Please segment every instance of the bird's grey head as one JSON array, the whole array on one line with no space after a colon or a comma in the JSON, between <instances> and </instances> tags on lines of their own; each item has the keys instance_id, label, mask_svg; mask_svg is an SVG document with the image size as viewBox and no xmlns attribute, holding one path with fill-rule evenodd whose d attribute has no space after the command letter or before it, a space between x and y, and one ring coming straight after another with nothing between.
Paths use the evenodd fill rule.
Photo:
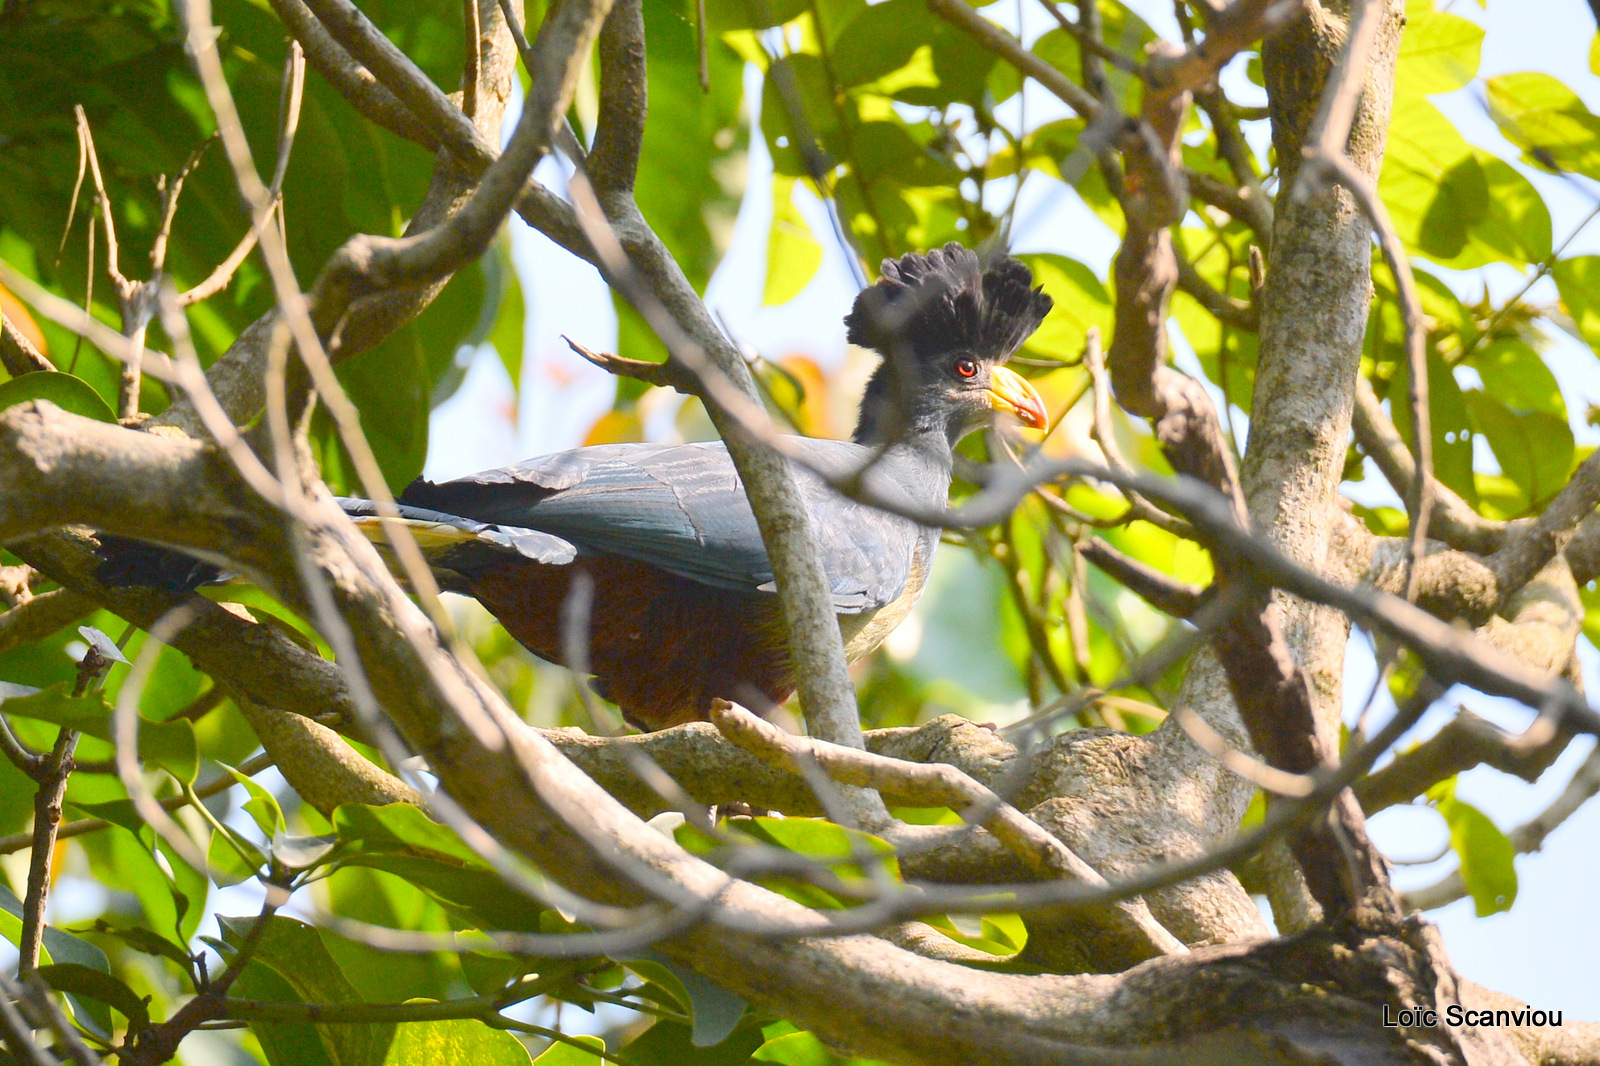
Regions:
<instances>
[{"instance_id":1,"label":"bird's grey head","mask_svg":"<svg viewBox=\"0 0 1600 1066\"><path fill-rule=\"evenodd\" d=\"M978 255L955 242L941 248L882 262L880 281L860 293L845 320L849 342L876 350L884 360L867 385L854 440L875 445L899 435L942 435L951 446L1002 409L1037 429L1047 419L1041 399L1025 380L1002 365L1035 330L1053 305L1050 297L1032 286L1032 272L1018 260L1004 255L982 270Z\"/></svg>"}]
</instances>

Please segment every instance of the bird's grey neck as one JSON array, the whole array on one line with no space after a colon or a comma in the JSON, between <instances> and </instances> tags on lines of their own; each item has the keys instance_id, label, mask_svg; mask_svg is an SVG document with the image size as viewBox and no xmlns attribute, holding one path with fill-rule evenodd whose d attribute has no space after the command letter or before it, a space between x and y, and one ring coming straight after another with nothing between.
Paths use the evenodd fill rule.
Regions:
<instances>
[{"instance_id":1,"label":"bird's grey neck","mask_svg":"<svg viewBox=\"0 0 1600 1066\"><path fill-rule=\"evenodd\" d=\"M949 471L953 465L953 443L947 430L942 426L926 426L913 425L904 427L897 434L864 434L858 431L854 438L855 442L865 447L883 451L886 459L893 456Z\"/></svg>"},{"instance_id":2,"label":"bird's grey neck","mask_svg":"<svg viewBox=\"0 0 1600 1066\"><path fill-rule=\"evenodd\" d=\"M947 500L953 464L951 449L942 435L931 439L923 436L909 436L885 445L863 445L865 451L858 456L862 460L872 459L863 474L864 486L869 496L877 496L918 509L942 510Z\"/></svg>"},{"instance_id":3,"label":"bird's grey neck","mask_svg":"<svg viewBox=\"0 0 1600 1066\"><path fill-rule=\"evenodd\" d=\"M950 465L952 450L959 436L954 433L947 413L935 410L915 411L919 404L907 404L914 410L904 411L888 397L872 395L876 390L870 384L868 394L864 399L861 414L852 438L855 443L874 448L910 448L927 455L941 458L945 465Z\"/></svg>"}]
</instances>

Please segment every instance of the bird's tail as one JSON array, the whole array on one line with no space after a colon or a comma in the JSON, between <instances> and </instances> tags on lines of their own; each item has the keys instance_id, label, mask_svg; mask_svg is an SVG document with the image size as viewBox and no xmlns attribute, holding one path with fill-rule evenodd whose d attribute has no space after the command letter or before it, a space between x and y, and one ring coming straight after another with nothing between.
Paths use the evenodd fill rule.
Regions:
<instances>
[{"instance_id":1,"label":"bird's tail","mask_svg":"<svg viewBox=\"0 0 1600 1066\"><path fill-rule=\"evenodd\" d=\"M397 503L398 520L407 528L444 589L464 592L474 574L516 558L552 565L570 563L577 553L573 545L563 539L536 530L477 521L453 514ZM397 578L404 576L384 527L376 502L354 498L338 498L339 505L373 544Z\"/></svg>"},{"instance_id":2,"label":"bird's tail","mask_svg":"<svg viewBox=\"0 0 1600 1066\"><path fill-rule=\"evenodd\" d=\"M555 565L570 563L577 553L573 545L559 537L531 529L487 523L420 507L397 504L398 520L410 531L443 589L465 592L474 574L515 559ZM164 546L101 533L96 578L109 587L151 587L185 592L227 580L232 576L216 564ZM338 504L375 546L396 578L405 578L385 531L376 503L365 499L338 498Z\"/></svg>"}]
</instances>

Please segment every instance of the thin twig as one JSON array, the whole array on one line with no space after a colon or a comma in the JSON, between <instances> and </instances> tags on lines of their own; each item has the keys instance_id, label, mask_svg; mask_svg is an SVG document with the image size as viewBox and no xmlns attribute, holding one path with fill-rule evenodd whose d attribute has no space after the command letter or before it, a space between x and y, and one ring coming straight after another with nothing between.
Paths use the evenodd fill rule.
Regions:
<instances>
[{"instance_id":1,"label":"thin twig","mask_svg":"<svg viewBox=\"0 0 1600 1066\"><path fill-rule=\"evenodd\" d=\"M25 1001L24 988L4 970L0 970L0 1036L4 1036L4 1045L17 1060L28 1066L62 1066L58 1059L34 1040L34 1025L17 1007Z\"/></svg>"},{"instance_id":2,"label":"thin twig","mask_svg":"<svg viewBox=\"0 0 1600 1066\"><path fill-rule=\"evenodd\" d=\"M1083 88L1072 82L1056 68L1023 47L1016 38L980 14L963 0L927 0L929 8L937 15L960 28L984 46L1036 81L1081 116L1092 121L1102 112L1102 103Z\"/></svg>"},{"instance_id":3,"label":"thin twig","mask_svg":"<svg viewBox=\"0 0 1600 1066\"><path fill-rule=\"evenodd\" d=\"M41 768L48 757L46 753L35 751L20 739L13 730L9 718L0 712L0 750L15 768L36 781L42 776ZM25 840L31 844L32 833L25 835Z\"/></svg>"},{"instance_id":4,"label":"thin twig","mask_svg":"<svg viewBox=\"0 0 1600 1066\"><path fill-rule=\"evenodd\" d=\"M743 709L721 700L711 710L712 721L731 743L797 773L810 761L834 780L915 797L931 806L952 806L973 824L982 824L1042 877L1068 879L1086 885L1105 887L1105 879L1057 839L990 790L955 767L940 763L913 763L808 738L791 736ZM1161 955L1185 954L1188 949L1140 908L1120 914L1133 927L1128 932L1145 939Z\"/></svg>"},{"instance_id":5,"label":"thin twig","mask_svg":"<svg viewBox=\"0 0 1600 1066\"><path fill-rule=\"evenodd\" d=\"M36 1016L42 1016L51 1032L55 1035L58 1047L65 1048L72 1062L79 1066L101 1066L103 1060L84 1041L76 1027L52 997L52 990L42 979L36 971L23 977L24 991L27 1001L34 1009Z\"/></svg>"},{"instance_id":6,"label":"thin twig","mask_svg":"<svg viewBox=\"0 0 1600 1066\"><path fill-rule=\"evenodd\" d=\"M73 757L80 735L77 731L63 727L59 731L51 754L37 765L32 847L18 947L19 953L18 972L23 978L37 968L45 924L45 912L51 881L51 868L67 783L74 767ZM97 685L113 662L91 646L78 664L73 696L80 697Z\"/></svg>"},{"instance_id":7,"label":"thin twig","mask_svg":"<svg viewBox=\"0 0 1600 1066\"><path fill-rule=\"evenodd\" d=\"M1087 32L1084 27L1068 18L1061 10L1056 0L1040 0L1040 4L1057 23L1060 28L1075 40L1083 51L1143 80L1149 79L1149 73L1145 65L1109 47L1097 36Z\"/></svg>"},{"instance_id":8,"label":"thin twig","mask_svg":"<svg viewBox=\"0 0 1600 1066\"><path fill-rule=\"evenodd\" d=\"M308 62L319 72L351 107L379 127L436 153L443 142L436 128L415 113L337 42L301 0L271 0L274 9L290 34L304 48Z\"/></svg>"},{"instance_id":9,"label":"thin twig","mask_svg":"<svg viewBox=\"0 0 1600 1066\"><path fill-rule=\"evenodd\" d=\"M1574 773L1565 789L1550 805L1530 820L1514 828L1507 834L1516 853L1523 854L1539 851L1548 836L1600 791L1600 744L1598 744ZM1435 910L1467 895L1466 885L1458 868L1433 884L1404 893L1403 898L1407 907L1422 910Z\"/></svg>"},{"instance_id":10,"label":"thin twig","mask_svg":"<svg viewBox=\"0 0 1600 1066\"><path fill-rule=\"evenodd\" d=\"M1086 334L1083 364L1090 374L1093 390L1093 416L1091 424L1091 437L1100 448L1108 466L1120 473L1133 474L1132 469L1122 455L1111 419L1112 389L1103 358L1099 328L1091 326ZM1127 495L1133 515L1175 535L1193 539L1192 527L1158 508L1136 492Z\"/></svg>"},{"instance_id":11,"label":"thin twig","mask_svg":"<svg viewBox=\"0 0 1600 1066\"><path fill-rule=\"evenodd\" d=\"M470 120L476 119L478 110L478 93L482 67L482 35L481 16L477 0L462 0L465 44L464 67L462 77L462 112Z\"/></svg>"},{"instance_id":12,"label":"thin twig","mask_svg":"<svg viewBox=\"0 0 1600 1066\"><path fill-rule=\"evenodd\" d=\"M58 840L74 837L110 828L112 823L99 818L84 818L61 824L56 834ZM193 789L193 797L204 799L223 793L239 784L231 774L225 774L215 780ZM270 755L263 753L249 759L237 768L242 776L251 777L274 765L274 760ZM31 846L32 834L19 833L0 837L0 856ZM190 795L181 794L160 800L163 809L170 812L190 804Z\"/></svg>"},{"instance_id":13,"label":"thin twig","mask_svg":"<svg viewBox=\"0 0 1600 1066\"><path fill-rule=\"evenodd\" d=\"M1356 784L1355 793L1369 815L1421 795L1438 782L1479 765L1487 765L1532 783L1561 755L1571 738L1569 734L1558 730L1547 738L1513 736L1461 706L1456 715L1435 734Z\"/></svg>"},{"instance_id":14,"label":"thin twig","mask_svg":"<svg viewBox=\"0 0 1600 1066\"><path fill-rule=\"evenodd\" d=\"M0 364L13 378L36 372L51 372L57 370L53 364L11 320L6 317L0 308Z\"/></svg>"},{"instance_id":15,"label":"thin twig","mask_svg":"<svg viewBox=\"0 0 1600 1066\"><path fill-rule=\"evenodd\" d=\"M227 1001L227 993L252 959L278 908L287 902L287 893L279 886L268 886L267 897L256 920L238 946L225 970L213 980L204 983L197 990L197 995L182 1006L167 1021L130 1036L131 1044L118 1052L121 1066L157 1066L172 1059L182 1039L203 1023L218 1017Z\"/></svg>"},{"instance_id":16,"label":"thin twig","mask_svg":"<svg viewBox=\"0 0 1600 1066\"><path fill-rule=\"evenodd\" d=\"M278 151L272 179L268 189L269 212L274 212L282 225L282 188L298 127L303 95L305 65L304 52L299 41L291 39L286 57L280 103ZM229 254L207 278L178 297L178 306L185 307L204 300L226 288L257 242L258 226L252 225Z\"/></svg>"}]
</instances>

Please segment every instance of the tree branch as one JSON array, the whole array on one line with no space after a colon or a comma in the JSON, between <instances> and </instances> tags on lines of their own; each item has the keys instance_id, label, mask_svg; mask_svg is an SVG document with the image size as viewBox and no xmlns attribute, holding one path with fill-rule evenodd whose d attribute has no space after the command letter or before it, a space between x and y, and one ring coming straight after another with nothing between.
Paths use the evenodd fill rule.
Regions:
<instances>
[{"instance_id":1,"label":"tree branch","mask_svg":"<svg viewBox=\"0 0 1600 1066\"><path fill-rule=\"evenodd\" d=\"M0 363L14 379L29 373L56 371L55 367L12 322L8 320L0 309Z\"/></svg>"},{"instance_id":2,"label":"tree branch","mask_svg":"<svg viewBox=\"0 0 1600 1066\"><path fill-rule=\"evenodd\" d=\"M1514 737L1462 706L1454 717L1431 737L1353 786L1365 812L1371 815L1390 806L1410 801L1441 781L1479 765L1486 765L1533 783L1565 749L1570 736L1559 733L1540 744L1540 738Z\"/></svg>"},{"instance_id":3,"label":"tree branch","mask_svg":"<svg viewBox=\"0 0 1600 1066\"><path fill-rule=\"evenodd\" d=\"M1400 435L1384 411L1370 384L1364 376L1358 375L1353 410L1353 427L1357 441L1373 459L1393 489L1404 499L1414 498L1415 462ZM1506 524L1481 517L1458 495L1442 484L1435 484L1431 493L1433 503L1429 522L1434 535L1452 547L1479 554L1487 554L1495 550L1503 540Z\"/></svg>"},{"instance_id":4,"label":"tree branch","mask_svg":"<svg viewBox=\"0 0 1600 1066\"><path fill-rule=\"evenodd\" d=\"M1497 577L1502 597L1508 597L1536 574L1571 542L1580 524L1592 515L1600 501L1600 453L1593 453L1581 463L1569 482L1531 523L1514 527L1503 546L1487 560Z\"/></svg>"},{"instance_id":5,"label":"tree branch","mask_svg":"<svg viewBox=\"0 0 1600 1066\"><path fill-rule=\"evenodd\" d=\"M1092 121L1100 115L1102 105L1089 92L1069 80L1057 69L1024 48L1014 37L960 0L927 0L930 10L961 29L985 47L1036 81L1081 116Z\"/></svg>"},{"instance_id":6,"label":"tree branch","mask_svg":"<svg viewBox=\"0 0 1600 1066\"><path fill-rule=\"evenodd\" d=\"M724 702L712 708L712 722L732 743L797 775L804 776L809 762L836 781L913 796L918 806L949 806L974 823L983 825L1041 878L1065 878L1102 887L1106 880L1062 843L981 784L952 766L909 762L800 737L792 737L754 715ZM1152 918L1141 900L1080 913L1089 937L1099 942L1097 956L1110 962L1111 968L1121 969L1160 955L1183 954L1187 949Z\"/></svg>"},{"instance_id":7,"label":"tree branch","mask_svg":"<svg viewBox=\"0 0 1600 1066\"><path fill-rule=\"evenodd\" d=\"M1082 1053L1090 1046L1192 1047L1198 1017L1171 1010L1191 989L1207 986L1207 1011L1217 1008L1210 972L1252 973L1228 1008L1232 1035L1206 1037L1247 1056L1265 1035L1284 1046L1271 1018L1322 1017L1340 1036L1382 1049L1388 1036L1370 1021L1377 999L1392 992L1386 983L1346 1001L1322 991L1328 975L1315 976L1316 948L1296 949L1285 962L1277 945L1216 950L1183 959L1157 959L1119 977L1059 978L983 974L898 951L873 938L817 935L773 942L766 930L823 931L828 918L715 871L630 816L535 734L522 727L492 689L463 671L452 688L437 688L441 672L418 659L446 654L422 615L386 578L380 562L329 507L328 522L311 527L310 556L331 580L373 689L450 793L497 835L564 881L617 904L639 900L655 876L718 902L711 929L681 933L660 946L737 993L774 1006L832 1041L912 1062L948 1062L951 1054L1006 1062ZM217 491L204 487L199 445L106 427L35 405L0 414L0 465L25 491L0 499L0 539L37 522L24 508L48 506L49 521L74 520L78 506L104 508L133 534L172 505L151 497L148 478L97 470L103 459L95 433L117 434L157 469L172 468L165 493L182 493L193 509L228 506L237 552L276 560L261 573L275 592L297 600L296 570L269 548L272 510L233 489L228 466L216 464ZM472 699L496 722L502 739L498 750L462 724L453 701ZM879 1001L887 994L899 1005L904 1025L892 1033L868 1021L870 1012L840 1011L841 1003ZM193 514L168 532L206 543L211 519ZM49 485L68 486L67 498L46 502ZM1392 973L1395 956L1386 953L1377 969ZM251 546L251 527L262 529L263 544ZM1376 1050L1362 1061L1388 1061L1387 1052ZM1239 970L1252 951L1267 953ZM1346 969L1340 987L1352 988ZM44 431L53 419L60 433Z\"/></svg>"},{"instance_id":8,"label":"tree branch","mask_svg":"<svg viewBox=\"0 0 1600 1066\"><path fill-rule=\"evenodd\" d=\"M1518 855L1540 850L1550 834L1600 791L1600 744L1597 745L1576 771L1561 795L1535 817L1511 830L1507 835ZM1431 885L1405 893L1403 900L1408 909L1433 910L1467 896L1465 884L1458 869Z\"/></svg>"},{"instance_id":9,"label":"tree branch","mask_svg":"<svg viewBox=\"0 0 1600 1066\"><path fill-rule=\"evenodd\" d=\"M57 589L39 595L0 614L0 652L16 647L36 642L92 612L95 606L91 600L65 589Z\"/></svg>"},{"instance_id":10,"label":"tree branch","mask_svg":"<svg viewBox=\"0 0 1600 1066\"><path fill-rule=\"evenodd\" d=\"M302 0L271 0L274 10L289 32L304 48L307 60L352 107L380 127L431 150L437 150L443 141L436 127L414 112L336 41Z\"/></svg>"}]
</instances>

